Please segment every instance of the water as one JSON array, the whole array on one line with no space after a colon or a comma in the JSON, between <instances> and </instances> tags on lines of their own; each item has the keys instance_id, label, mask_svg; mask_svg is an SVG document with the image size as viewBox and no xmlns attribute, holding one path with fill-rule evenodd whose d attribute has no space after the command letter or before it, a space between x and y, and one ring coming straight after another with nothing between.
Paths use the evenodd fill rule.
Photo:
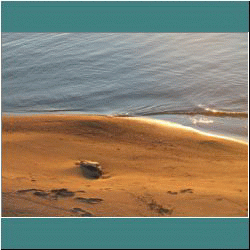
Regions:
<instances>
[{"instance_id":1,"label":"water","mask_svg":"<svg viewBox=\"0 0 250 250\"><path fill-rule=\"evenodd\" d=\"M112 114L138 116L147 116L154 118L172 121L214 133L228 135L246 140L248 136L248 33L243 33L2 33L2 109L4 113L26 114L54 112L69 113Z\"/></svg>"}]
</instances>

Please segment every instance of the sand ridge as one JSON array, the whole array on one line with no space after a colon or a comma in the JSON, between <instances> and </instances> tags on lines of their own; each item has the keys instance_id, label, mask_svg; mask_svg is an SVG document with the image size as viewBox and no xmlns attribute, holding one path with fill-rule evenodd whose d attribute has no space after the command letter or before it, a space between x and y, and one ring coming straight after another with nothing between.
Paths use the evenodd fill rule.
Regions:
<instances>
[{"instance_id":1,"label":"sand ridge","mask_svg":"<svg viewBox=\"0 0 250 250\"><path fill-rule=\"evenodd\" d=\"M34 217L151 217L239 217L248 215L248 145L237 141L211 136L173 124L157 122L151 119L86 115L36 115L32 116L2 116L2 182L3 216ZM86 178L77 163L86 160L100 163L104 173L102 177L97 179ZM56 195L54 190L59 190L70 196Z\"/></svg>"}]
</instances>

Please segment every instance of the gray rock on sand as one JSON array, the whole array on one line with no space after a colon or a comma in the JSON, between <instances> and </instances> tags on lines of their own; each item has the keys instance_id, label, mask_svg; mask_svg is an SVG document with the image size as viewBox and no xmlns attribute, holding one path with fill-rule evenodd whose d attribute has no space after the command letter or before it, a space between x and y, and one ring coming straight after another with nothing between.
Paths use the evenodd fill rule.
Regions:
<instances>
[{"instance_id":1,"label":"gray rock on sand","mask_svg":"<svg viewBox=\"0 0 250 250\"><path fill-rule=\"evenodd\" d=\"M97 179L101 177L103 173L102 169L99 163L98 162L88 161L80 161L80 162L76 164L79 165L82 170L85 177L92 179Z\"/></svg>"}]
</instances>

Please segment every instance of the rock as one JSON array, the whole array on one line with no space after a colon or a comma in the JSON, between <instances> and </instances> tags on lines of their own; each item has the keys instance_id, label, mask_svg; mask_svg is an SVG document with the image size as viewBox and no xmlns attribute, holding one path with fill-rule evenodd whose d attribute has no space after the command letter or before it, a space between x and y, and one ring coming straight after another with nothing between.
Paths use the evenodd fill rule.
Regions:
<instances>
[{"instance_id":1,"label":"rock","mask_svg":"<svg viewBox=\"0 0 250 250\"><path fill-rule=\"evenodd\" d=\"M83 171L84 176L91 179L97 179L101 177L103 173L102 169L99 163L98 162L86 161L82 161L78 164Z\"/></svg>"}]
</instances>

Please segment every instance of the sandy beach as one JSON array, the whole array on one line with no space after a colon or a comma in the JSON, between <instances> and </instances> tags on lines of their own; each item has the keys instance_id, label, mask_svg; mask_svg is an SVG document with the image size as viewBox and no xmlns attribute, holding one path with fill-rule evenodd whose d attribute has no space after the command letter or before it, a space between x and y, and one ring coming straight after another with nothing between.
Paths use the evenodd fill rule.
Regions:
<instances>
[{"instance_id":1,"label":"sandy beach","mask_svg":"<svg viewBox=\"0 0 250 250\"><path fill-rule=\"evenodd\" d=\"M172 123L164 122L149 119L106 116L58 115L11 116L3 115L2 120L2 216L7 217L158 217L244 217L248 216L248 147L247 143L207 135ZM98 162L102 169L102 176L97 179L92 179L85 175L79 166L79 162L84 160Z\"/></svg>"}]
</instances>

